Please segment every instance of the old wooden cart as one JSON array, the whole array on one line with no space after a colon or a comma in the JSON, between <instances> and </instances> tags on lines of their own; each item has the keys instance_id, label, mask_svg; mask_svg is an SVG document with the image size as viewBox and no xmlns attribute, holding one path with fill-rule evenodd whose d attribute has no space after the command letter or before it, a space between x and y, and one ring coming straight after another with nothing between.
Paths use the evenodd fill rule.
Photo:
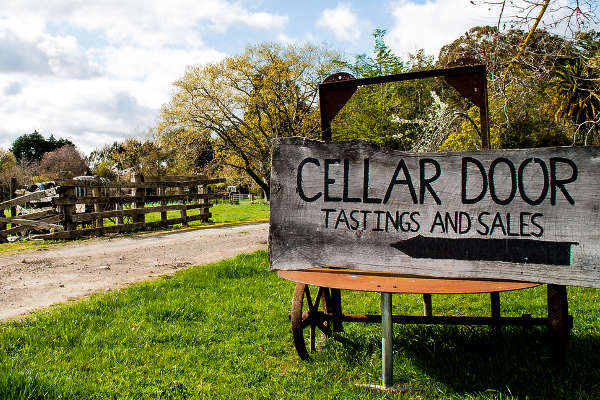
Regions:
<instances>
[{"instance_id":1,"label":"old wooden cart","mask_svg":"<svg viewBox=\"0 0 600 400\"><path fill-rule=\"evenodd\" d=\"M301 359L309 359L309 351L315 351L316 334L321 333L328 335L342 330L344 322L382 322L382 362L383 388L392 388L392 323L419 324L453 324L488 325L495 329L505 325L518 325L522 326L543 325L547 326L551 335L553 355L558 362L565 362L569 332L571 325L567 304L566 289L565 285L551 284L547 287L548 303L548 316L544 318L532 318L529 314L518 317L501 317L499 292L531 288L539 284L516 280L462 279L452 279L350 269L321 267L302 270L278 270L278 276L296 282L290 315L294 345ZM435 77L442 77L461 94L480 108L482 149L489 149L490 142L488 124L486 74L484 66L475 65L363 79L355 79L348 74L341 73L330 76L319 86L320 95L322 138L326 142L331 140L330 122L360 85L365 85ZM433 316L431 294L490 293L490 316ZM373 315L345 314L342 309L341 290L381 292L381 314ZM392 293L410 293L423 295L423 315L392 315ZM325 196L327 196L327 184L334 182L325 175ZM271 221L271 237L277 236L276 229ZM320 162L313 158L307 158L308 162L318 166ZM298 186L301 181L301 167L298 167ZM312 202L320 195L304 199ZM290 251L297 251L292 244Z\"/></svg>"}]
</instances>

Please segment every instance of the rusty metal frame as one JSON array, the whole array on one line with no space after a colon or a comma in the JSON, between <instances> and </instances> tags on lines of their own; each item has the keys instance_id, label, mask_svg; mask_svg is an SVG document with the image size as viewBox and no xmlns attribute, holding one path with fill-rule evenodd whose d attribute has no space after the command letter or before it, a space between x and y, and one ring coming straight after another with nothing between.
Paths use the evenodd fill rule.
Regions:
<instances>
[{"instance_id":1,"label":"rusty metal frame","mask_svg":"<svg viewBox=\"0 0 600 400\"><path fill-rule=\"evenodd\" d=\"M319 86L320 109L322 133L322 140L331 141L332 134L331 129L331 122L355 92L359 86L421 79L437 77L443 77L446 82L457 90L459 94L468 99L480 109L480 119L481 123L480 132L482 149L490 149L489 117L486 70L484 65L472 65L458 67L411 72L400 74L357 79L347 73L337 73L329 76Z\"/></svg>"},{"instance_id":2,"label":"rusty metal frame","mask_svg":"<svg viewBox=\"0 0 600 400\"><path fill-rule=\"evenodd\" d=\"M424 316L393 315L391 311L391 293L412 293L391 283L392 288L383 289L381 279L377 284L377 291L382 294L382 315L343 314L341 302L341 287L326 279L314 278L317 282L304 279L298 274L321 272L322 271L278 271L279 276L297 283L290 316L295 345L301 359L309 358L304 342L303 330L305 326L311 326L311 351L314 351L315 326L327 334L343 331L343 322L382 323L382 354L387 351L387 356L382 357L382 371L383 385L366 385L366 387L386 390L415 391L415 389L397 388L392 387L391 327L393 323L410 324L489 325L496 333L503 325L516 325L527 326L546 325L549 329L553 359L560 367L566 364L572 318L568 313L568 304L565 285L548 285L548 317L532 318L528 313L520 317L501 317L499 291L516 290L538 285L519 282L526 286L509 288L500 286L494 289L485 291L490 293L490 317L451 316L432 316L431 293L440 293L439 288L435 291L423 290ZM347 73L339 73L328 76L319 87L322 139L327 142L332 140L331 122L360 86L438 77L443 77L445 81L480 109L480 132L482 149L490 150L490 137L486 70L483 64L412 72L401 74L357 79ZM312 302L308 285L315 285L319 288L317 299L323 297L323 311L319 311L319 301ZM468 285L453 293L470 293L481 292L473 287L477 281L462 281ZM302 313L302 300L306 294L309 310ZM346 290L366 290L362 287L342 287ZM389 280L392 276L379 276L384 280ZM345 277L349 271L339 271ZM501 285L510 283L497 281Z\"/></svg>"}]
</instances>

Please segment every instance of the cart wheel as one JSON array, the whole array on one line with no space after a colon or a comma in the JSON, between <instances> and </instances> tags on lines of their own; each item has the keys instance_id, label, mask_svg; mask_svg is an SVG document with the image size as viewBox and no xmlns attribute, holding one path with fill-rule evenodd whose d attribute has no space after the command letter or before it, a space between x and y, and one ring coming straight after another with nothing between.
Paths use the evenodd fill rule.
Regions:
<instances>
[{"instance_id":1,"label":"cart wheel","mask_svg":"<svg viewBox=\"0 0 600 400\"><path fill-rule=\"evenodd\" d=\"M331 336L330 319L331 315L327 308L328 302L330 302L330 294L328 288L318 287L313 301L313 296L308 285L297 282L294 292L292 303L292 310L290 315L293 339L294 344L298 354L302 360L306 360L310 358L305 345L305 336L304 329L308 328L311 352L315 352L316 327L326 336ZM319 311L320 304L323 311Z\"/></svg>"}]
</instances>

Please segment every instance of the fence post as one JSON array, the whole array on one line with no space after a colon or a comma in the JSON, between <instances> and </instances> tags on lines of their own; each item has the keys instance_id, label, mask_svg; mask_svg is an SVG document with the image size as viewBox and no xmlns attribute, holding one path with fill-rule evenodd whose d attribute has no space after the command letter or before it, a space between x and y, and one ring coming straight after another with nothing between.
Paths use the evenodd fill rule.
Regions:
<instances>
[{"instance_id":1,"label":"fence post","mask_svg":"<svg viewBox=\"0 0 600 400\"><path fill-rule=\"evenodd\" d=\"M9 198L9 200L13 198L12 184L15 178L11 178L10 180L8 200ZM7 243L8 241L4 234L0 233L0 243ZM1 222L0 223L0 231L2 231L6 230L7 228L7 223ZM4 210L3 208L1 211L0 209L0 216L5 217ZM0 201L4 200L3 196L0 196ZM11 209L11 213L12 215L12 207Z\"/></svg>"},{"instance_id":2,"label":"fence post","mask_svg":"<svg viewBox=\"0 0 600 400\"><path fill-rule=\"evenodd\" d=\"M59 190L57 190L57 194L61 197L71 200L71 199L75 202L72 204L64 204L59 211L62 215L62 218L65 231L72 231L76 229L76 225L72 221L72 215L74 214L76 206L76 193L75 186L71 185L66 186L60 185ZM59 172L59 179L64 180L72 179L72 174L64 171Z\"/></svg>"},{"instance_id":3,"label":"fence post","mask_svg":"<svg viewBox=\"0 0 600 400\"><path fill-rule=\"evenodd\" d=\"M123 202L121 198L123 195L123 191L121 187L119 186L116 190L117 195L117 199L115 203L115 210L120 211L124 210L123 209ZM116 224L121 226L124 222L123 216L122 215L116 217ZM117 177L117 183L120 183L120 181Z\"/></svg>"},{"instance_id":4,"label":"fence post","mask_svg":"<svg viewBox=\"0 0 600 400\"><path fill-rule=\"evenodd\" d=\"M182 198L182 208L180 214L182 221L182 226L184 227L188 226L187 217L187 210L186 197ZM177 193L180 195L184 195L184 186L178 186L177 189Z\"/></svg>"},{"instance_id":5,"label":"fence post","mask_svg":"<svg viewBox=\"0 0 600 400\"><path fill-rule=\"evenodd\" d=\"M165 199L166 193L166 187L163 183L159 183L160 185L158 188L158 195L161 196L160 199L160 203L161 207L165 207L167 204L166 197ZM161 226L165 227L168 225L167 218L167 211L166 210L162 211L161 211L160 215L161 219Z\"/></svg>"},{"instance_id":6,"label":"fence post","mask_svg":"<svg viewBox=\"0 0 600 400\"><path fill-rule=\"evenodd\" d=\"M132 204L132 208L135 209L139 208L143 209L145 205L145 188L132 188L132 194L135 200ZM145 213L141 212L133 216L133 223L145 223ZM142 174L136 173L132 178L132 183L139 183L144 182L144 178Z\"/></svg>"},{"instance_id":7,"label":"fence post","mask_svg":"<svg viewBox=\"0 0 600 400\"><path fill-rule=\"evenodd\" d=\"M9 191L10 191L9 195L9 199L12 199L16 197L15 194L16 189L17 191L17 181L16 177L11 177L10 180ZM11 212L11 217L16 217L17 215L16 206L13 206L10 208Z\"/></svg>"},{"instance_id":8,"label":"fence post","mask_svg":"<svg viewBox=\"0 0 600 400\"><path fill-rule=\"evenodd\" d=\"M92 187L92 197L93 195L95 201L94 204L94 212L99 212L103 211L101 206L98 202L102 196L101 194L102 192L100 187L96 186ZM103 218L99 218L94 220L94 227L97 228L102 228L103 226ZM99 185L100 181L98 178L98 183Z\"/></svg>"},{"instance_id":9,"label":"fence post","mask_svg":"<svg viewBox=\"0 0 600 400\"><path fill-rule=\"evenodd\" d=\"M204 206L205 207L200 209L202 214L207 215L200 221L207 222L209 218L208 214L210 210L208 200L207 198L203 196L198 199L199 204L204 205ZM208 192L207 188L205 184L199 184L198 187L198 194L201 195L206 195Z\"/></svg>"}]
</instances>

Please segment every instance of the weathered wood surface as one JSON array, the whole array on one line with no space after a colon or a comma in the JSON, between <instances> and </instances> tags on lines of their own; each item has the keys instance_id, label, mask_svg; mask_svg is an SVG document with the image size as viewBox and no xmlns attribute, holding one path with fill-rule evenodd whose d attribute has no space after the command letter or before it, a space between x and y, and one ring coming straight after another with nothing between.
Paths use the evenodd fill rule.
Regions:
<instances>
[{"instance_id":1,"label":"weathered wood surface","mask_svg":"<svg viewBox=\"0 0 600 400\"><path fill-rule=\"evenodd\" d=\"M23 209L18 216L19 218L32 219L38 219L57 214L56 210L52 207L46 207L39 209Z\"/></svg>"},{"instance_id":2,"label":"weathered wood surface","mask_svg":"<svg viewBox=\"0 0 600 400\"><path fill-rule=\"evenodd\" d=\"M13 207L13 206L22 205L26 203L34 200L38 200L42 198L51 196L57 193L55 188L51 188L43 191L39 191L26 194L1 203L0 204L0 208L1 210Z\"/></svg>"},{"instance_id":3,"label":"weathered wood surface","mask_svg":"<svg viewBox=\"0 0 600 400\"><path fill-rule=\"evenodd\" d=\"M34 238L50 240L59 239L73 239L78 238L103 235L109 233L124 233L144 230L145 229L151 229L162 226L162 221L156 221L154 222L139 222L128 224L106 226L99 228L90 228L52 233L48 234L33 235L30 237ZM210 218L212 214L208 213L209 214L200 214L189 216L187 217L187 221L204 220ZM176 218L172 219L168 219L170 225L180 224L184 221L180 218Z\"/></svg>"},{"instance_id":4,"label":"weathered wood surface","mask_svg":"<svg viewBox=\"0 0 600 400\"><path fill-rule=\"evenodd\" d=\"M448 278L501 279L593 287L600 287L600 147L539 149L453 153L409 153L377 148L363 141L323 143L302 138L285 138L274 141L272 161L270 251L271 269L305 269L325 266Z\"/></svg>"},{"instance_id":5,"label":"weathered wood surface","mask_svg":"<svg viewBox=\"0 0 600 400\"><path fill-rule=\"evenodd\" d=\"M140 208L97 212L73 214L72 219L73 222L83 222L103 218L127 217L158 212L165 212L171 210L181 210L186 209L188 210L206 207L202 204L191 204L187 205L181 204L175 204L171 205Z\"/></svg>"},{"instance_id":6,"label":"weathered wood surface","mask_svg":"<svg viewBox=\"0 0 600 400\"><path fill-rule=\"evenodd\" d=\"M27 225L21 225L14 227L1 231L0 232L0 236L8 237L8 236L16 234L28 230L32 230L32 227ZM50 216L42 219L41 221L51 224L55 224L61 222L61 219L59 215L53 215L55 216Z\"/></svg>"},{"instance_id":7,"label":"weathered wood surface","mask_svg":"<svg viewBox=\"0 0 600 400\"><path fill-rule=\"evenodd\" d=\"M66 180L57 182L57 186L84 187L95 187L111 189L112 188L152 188L184 186L191 186L221 183L225 182L225 179L221 178L210 179L202 178L192 179L181 181L179 181L172 179L161 181L147 181L145 176L145 182L111 182ZM175 177L167 177L170 178L177 178Z\"/></svg>"},{"instance_id":8,"label":"weathered wood surface","mask_svg":"<svg viewBox=\"0 0 600 400\"><path fill-rule=\"evenodd\" d=\"M0 217L0 222L10 223L28 226L37 228L42 229L49 229L64 230L63 226L42 221L43 220L33 220L15 217L13 218L8 218Z\"/></svg>"},{"instance_id":9,"label":"weathered wood surface","mask_svg":"<svg viewBox=\"0 0 600 400\"><path fill-rule=\"evenodd\" d=\"M123 203L129 203L141 199L132 195L114 196L100 196L96 197L92 196L83 197L69 196L65 195L54 199L54 203L58 205L89 204L100 204ZM200 199L209 199L216 198L218 195L206 193L203 194L191 193L186 194L166 195L148 195L144 197L145 202L150 203L165 201L192 201Z\"/></svg>"}]
</instances>

